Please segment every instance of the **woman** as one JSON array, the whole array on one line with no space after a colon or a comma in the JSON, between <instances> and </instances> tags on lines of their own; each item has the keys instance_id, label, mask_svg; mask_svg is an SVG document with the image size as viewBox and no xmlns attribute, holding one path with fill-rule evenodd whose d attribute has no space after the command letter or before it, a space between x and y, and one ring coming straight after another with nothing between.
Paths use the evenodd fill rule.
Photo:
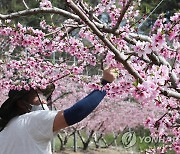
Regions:
<instances>
[{"instance_id":1,"label":"woman","mask_svg":"<svg viewBox=\"0 0 180 154\"><path fill-rule=\"evenodd\" d=\"M106 91L94 90L87 96L73 105L73 106L63 111L55 111L43 110L33 111L42 108L46 108L46 100L45 100L42 92L33 90L33 89L27 91L23 89L22 91L12 90L9 93L9 97L2 105L0 109L0 153L5 154L51 154L51 141L55 135L59 130L74 124L80 121L90 114L98 105L103 98L106 94ZM115 76L111 71L111 69L107 69L103 71L102 86L109 82L114 82Z\"/></svg>"}]
</instances>

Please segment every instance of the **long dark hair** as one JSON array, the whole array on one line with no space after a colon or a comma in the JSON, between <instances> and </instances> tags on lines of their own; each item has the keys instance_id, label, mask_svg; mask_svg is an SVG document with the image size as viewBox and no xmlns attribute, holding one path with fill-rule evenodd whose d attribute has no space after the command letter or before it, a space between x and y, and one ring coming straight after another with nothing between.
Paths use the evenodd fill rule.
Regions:
<instances>
[{"instance_id":1,"label":"long dark hair","mask_svg":"<svg viewBox=\"0 0 180 154\"><path fill-rule=\"evenodd\" d=\"M17 105L17 101L21 99L25 101L27 101L27 95L31 92L24 89L20 90L22 91L14 90L10 90L8 95L9 97L2 105L0 109L0 131L2 131L4 129L11 119L22 114L23 113L18 112L19 110L19 106Z\"/></svg>"},{"instance_id":2,"label":"long dark hair","mask_svg":"<svg viewBox=\"0 0 180 154\"><path fill-rule=\"evenodd\" d=\"M10 120L18 115L17 112L18 108L17 110L18 107L16 103L12 103L14 104L9 108L9 110L5 112L4 113L0 112L0 131L2 131L6 126Z\"/></svg>"}]
</instances>

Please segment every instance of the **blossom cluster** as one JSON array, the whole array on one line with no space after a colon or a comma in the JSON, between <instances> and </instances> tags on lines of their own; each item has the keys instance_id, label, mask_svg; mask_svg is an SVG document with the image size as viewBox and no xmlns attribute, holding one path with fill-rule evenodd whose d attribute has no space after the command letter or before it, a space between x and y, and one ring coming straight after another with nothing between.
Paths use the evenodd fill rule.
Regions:
<instances>
[{"instance_id":1,"label":"blossom cluster","mask_svg":"<svg viewBox=\"0 0 180 154\"><path fill-rule=\"evenodd\" d=\"M179 137L179 129L178 121L180 116L179 111L179 101L177 97L170 97L169 93L163 90L170 90L174 93L179 94L180 86L180 40L179 36L180 26L179 21L180 17L180 13L176 13L168 20L161 15L155 22L148 36L138 34L133 24L137 23L136 18L139 14L134 1L123 17L123 19L115 32L111 30L117 23L122 11L129 1L125 0L119 0L117 5L115 0L103 0L94 8L96 19L103 13L107 13L110 19L107 25L102 24L103 28L99 28L99 32L104 36L101 39L86 23L81 20L78 22L71 19L66 20L60 25L48 25L44 19L40 24L40 29L25 26L20 23L12 26L9 20L1 24L0 31L0 59L0 89L3 94L9 89L19 89L23 88L28 89L31 87L35 88L39 87L45 89L48 84L54 82L58 87L55 100L62 97L60 102L67 102L63 107L67 107L69 101L74 102L80 99L90 89L101 89L102 87L97 81L101 77L93 78L90 84L90 76L86 77L87 72L87 68L93 68L93 71L103 65L103 67L116 67L118 70L118 80L103 87L107 92L108 99L105 102L88 120L93 119L93 115L98 117L97 122L92 123L92 128L99 123L103 121L107 131L114 130L122 130L128 121L130 124L129 128L140 124L132 117L128 115L128 119L122 116L130 113L138 118L144 116L141 112L148 112L145 117L148 117L144 124L149 128L153 137L164 137L173 135ZM166 148L171 148L179 153L179 141L172 141L171 145L159 150L165 151ZM47 0L40 1L40 8L44 10L47 8L53 9L51 2ZM67 31L77 25L76 31L77 35L72 35ZM136 105L124 102L126 98L133 99ZM118 61L118 55L123 55L124 61ZM153 106L151 114L147 111L149 106ZM96 22L92 19L94 25L96 26ZM114 48L119 52L115 53ZM141 81L137 76L141 76ZM78 84L76 89L72 89ZM86 121L85 125L90 123ZM108 43L104 40L108 39ZM118 120L118 117L123 117ZM141 106L142 110L138 107ZM109 125L110 121L112 125Z\"/></svg>"}]
</instances>

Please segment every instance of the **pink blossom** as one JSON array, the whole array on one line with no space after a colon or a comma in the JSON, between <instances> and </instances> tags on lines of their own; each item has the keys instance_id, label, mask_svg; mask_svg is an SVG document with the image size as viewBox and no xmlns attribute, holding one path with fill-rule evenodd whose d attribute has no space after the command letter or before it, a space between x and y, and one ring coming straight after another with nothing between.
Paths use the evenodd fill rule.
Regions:
<instances>
[{"instance_id":1,"label":"pink blossom","mask_svg":"<svg viewBox=\"0 0 180 154\"><path fill-rule=\"evenodd\" d=\"M77 66L73 67L72 72L73 73L77 75L78 74L82 73L83 69L83 67L75 67Z\"/></svg>"},{"instance_id":2,"label":"pink blossom","mask_svg":"<svg viewBox=\"0 0 180 154\"><path fill-rule=\"evenodd\" d=\"M173 17L172 15L170 18L171 21L175 21L176 22L180 21L180 13L175 13Z\"/></svg>"},{"instance_id":3,"label":"pink blossom","mask_svg":"<svg viewBox=\"0 0 180 154\"><path fill-rule=\"evenodd\" d=\"M40 5L41 8L44 8L42 7L47 8L52 8L52 5L50 1L48 0L41 0Z\"/></svg>"},{"instance_id":4,"label":"pink blossom","mask_svg":"<svg viewBox=\"0 0 180 154\"><path fill-rule=\"evenodd\" d=\"M164 35L160 32L159 32L155 35L154 33L153 37L153 41L159 44L161 44L165 43L165 39Z\"/></svg>"},{"instance_id":5,"label":"pink blossom","mask_svg":"<svg viewBox=\"0 0 180 154\"><path fill-rule=\"evenodd\" d=\"M46 21L44 20L40 22L40 26L42 29L46 29Z\"/></svg>"},{"instance_id":6,"label":"pink blossom","mask_svg":"<svg viewBox=\"0 0 180 154\"><path fill-rule=\"evenodd\" d=\"M175 31L171 31L169 34L169 40L173 40L173 37L174 39L177 33Z\"/></svg>"},{"instance_id":7,"label":"pink blossom","mask_svg":"<svg viewBox=\"0 0 180 154\"><path fill-rule=\"evenodd\" d=\"M55 105L58 105L59 109L66 108L85 96L93 89L106 90L107 94L105 98L98 108L85 120L76 127L88 126L89 130L97 130L99 125L104 122L102 126L98 131L101 133L115 131L115 132L122 131L126 125L131 128L139 125L145 123L145 126L149 128L153 137L159 137L163 140L163 136L171 136L179 137L179 130L172 127L176 122L179 117L179 112L177 111L179 100L175 98L166 95L165 90L170 90L177 93L180 88L180 64L179 39L178 35L179 31L179 13L175 13L168 23L161 16L155 23L148 36L142 36L137 33L136 26L131 25L138 22L135 17L138 13L137 4L133 2L126 12L120 25L116 32L117 34L102 31L107 30L106 27L112 28L116 24L122 9L127 2L123 0L118 1L110 0L104 0L94 8L97 19L101 13L106 12L110 18L108 25L99 24L101 28L97 26L104 38L100 38L87 26L86 22L81 22L78 35L76 36L67 35L68 26L75 26L79 24L72 19L68 19L57 25L53 24L49 25L44 21L40 22L41 29L25 26L20 23L10 26L12 24L1 25L0 30L0 46L2 58L0 68L0 88L2 93L7 93L7 89L19 89L23 88L27 89L39 87L43 89L51 82L54 82L58 88L53 97L54 99L58 98ZM107 85L102 88L100 81L102 71L100 70L101 60L103 63L103 67L116 67L119 71L118 79L112 83ZM172 147L179 153L179 143L177 140L164 148L157 148L158 152L163 152ZM40 7L44 9L52 7L51 2L46 0L40 1ZM141 75L143 82L137 79L131 74ZM170 77L172 71L176 77L173 81ZM111 41L111 45L106 45L105 40ZM91 69L95 75L90 77ZM130 33L137 34L129 38ZM91 21L96 25L95 19ZM60 97L65 93L66 97ZM164 143L170 143L166 139ZM151 152L157 152L153 148ZM166 112L167 114L161 118ZM92 120L94 116L96 120Z\"/></svg>"}]
</instances>

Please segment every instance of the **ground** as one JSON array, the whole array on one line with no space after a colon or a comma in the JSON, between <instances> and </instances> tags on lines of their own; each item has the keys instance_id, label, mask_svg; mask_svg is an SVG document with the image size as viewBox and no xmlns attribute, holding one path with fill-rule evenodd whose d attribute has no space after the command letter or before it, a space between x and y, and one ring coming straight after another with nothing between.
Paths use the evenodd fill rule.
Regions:
<instances>
[{"instance_id":1,"label":"ground","mask_svg":"<svg viewBox=\"0 0 180 154\"><path fill-rule=\"evenodd\" d=\"M93 149L85 151L81 151L79 150L76 152L71 151L73 150L68 150L62 151L58 153L52 153L55 154L141 154L137 152L136 152L132 149L115 148L114 148L110 148L106 149Z\"/></svg>"}]
</instances>

